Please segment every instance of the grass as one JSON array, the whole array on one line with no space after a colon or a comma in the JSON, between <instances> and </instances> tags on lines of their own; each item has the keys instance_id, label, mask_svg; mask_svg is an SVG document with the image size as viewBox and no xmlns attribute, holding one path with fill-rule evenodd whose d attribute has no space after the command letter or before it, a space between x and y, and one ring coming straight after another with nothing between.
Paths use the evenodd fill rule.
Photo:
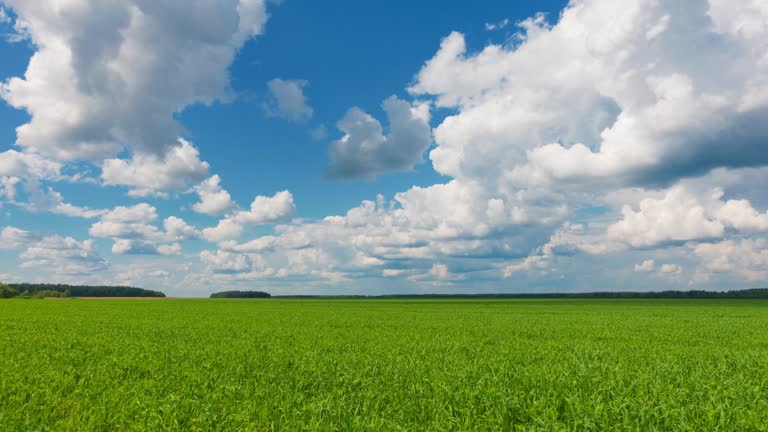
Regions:
<instances>
[{"instance_id":1,"label":"grass","mask_svg":"<svg viewBox=\"0 0 768 432\"><path fill-rule=\"evenodd\" d=\"M0 300L0 431L229 430L301 430L440 431L461 430L728 431L768 430L768 301L603 300L164 300L149 302L137 300Z\"/></svg>"}]
</instances>

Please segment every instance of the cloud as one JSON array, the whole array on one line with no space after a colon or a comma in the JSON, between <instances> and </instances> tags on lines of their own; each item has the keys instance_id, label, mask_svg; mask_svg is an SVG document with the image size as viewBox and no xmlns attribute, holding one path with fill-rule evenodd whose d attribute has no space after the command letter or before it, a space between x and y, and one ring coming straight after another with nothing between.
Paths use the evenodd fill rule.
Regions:
<instances>
[{"instance_id":1,"label":"cloud","mask_svg":"<svg viewBox=\"0 0 768 432\"><path fill-rule=\"evenodd\" d=\"M192 104L226 100L230 97L229 68L238 50L249 37L261 33L267 18L264 0L225 0L221 2L147 2L136 0L94 3L84 0L48 2L8 0L4 2L18 17L17 24L36 47L23 78L13 77L0 86L0 96L15 108L27 110L32 120L17 129L17 144L27 151L60 160L99 160L115 156L126 146L136 154L153 154L159 157L174 147L181 130L173 114Z\"/></svg>"},{"instance_id":2,"label":"cloud","mask_svg":"<svg viewBox=\"0 0 768 432\"><path fill-rule=\"evenodd\" d=\"M392 96L384 101L382 107L387 114L390 125L390 133L385 137L381 124L375 119L358 108L351 108L337 126L345 135L330 145L330 164L329 171L332 177L373 177L382 173L412 169L414 165L422 161L423 154L431 143L430 118L429 105L424 103L411 104Z\"/></svg>"},{"instance_id":3,"label":"cloud","mask_svg":"<svg viewBox=\"0 0 768 432\"><path fill-rule=\"evenodd\" d=\"M210 242L217 242L239 238L243 231L243 226L230 219L223 219L214 227L206 228L202 230L203 237Z\"/></svg>"},{"instance_id":4,"label":"cloud","mask_svg":"<svg viewBox=\"0 0 768 432\"><path fill-rule=\"evenodd\" d=\"M720 220L725 224L729 225L739 231L746 232L763 232L768 231L768 211L764 213L760 213L752 207L750 201L743 199L738 200L729 200L716 211L715 217Z\"/></svg>"},{"instance_id":5,"label":"cloud","mask_svg":"<svg viewBox=\"0 0 768 432\"><path fill-rule=\"evenodd\" d=\"M132 206L119 206L103 214L98 222L94 223L88 231L91 236L99 238L112 238L114 242L111 253L120 254L153 255L157 254L166 255L174 255L181 253L181 246L178 242L196 238L201 235L195 228L187 224L183 219L173 216L166 218L163 222L163 231L154 225L158 217L156 208L146 203L142 203Z\"/></svg>"},{"instance_id":6,"label":"cloud","mask_svg":"<svg viewBox=\"0 0 768 432\"><path fill-rule=\"evenodd\" d=\"M525 272L529 274L544 274L551 273L558 255L572 255L574 247L573 237L577 238L582 234L584 229L582 225L569 223L565 222L550 237L548 241L524 259L515 263L507 265L503 269L503 274L504 278L510 278L516 273L521 272Z\"/></svg>"},{"instance_id":7,"label":"cloud","mask_svg":"<svg viewBox=\"0 0 768 432\"><path fill-rule=\"evenodd\" d=\"M313 115L313 109L307 103L303 90L309 83L303 80L285 80L276 78L269 81L267 84L270 94L269 100L263 106L266 115L270 117L279 117L292 122L302 122L310 119Z\"/></svg>"},{"instance_id":8,"label":"cloud","mask_svg":"<svg viewBox=\"0 0 768 432\"><path fill-rule=\"evenodd\" d=\"M682 272L682 268L680 265L674 264L662 264L659 268L659 273L662 274L679 274Z\"/></svg>"},{"instance_id":9,"label":"cloud","mask_svg":"<svg viewBox=\"0 0 768 432\"><path fill-rule=\"evenodd\" d=\"M199 213L211 215L220 215L233 209L236 205L232 200L230 194L220 186L220 176L215 175L197 185L194 189L201 200L193 205L193 210Z\"/></svg>"},{"instance_id":10,"label":"cloud","mask_svg":"<svg viewBox=\"0 0 768 432\"><path fill-rule=\"evenodd\" d=\"M249 211L240 211L234 214L233 220L239 223L247 225L259 225L284 221L294 215L296 210L292 194L288 191L279 191L273 197L263 196L259 196L255 197L251 204Z\"/></svg>"},{"instance_id":11,"label":"cloud","mask_svg":"<svg viewBox=\"0 0 768 432\"><path fill-rule=\"evenodd\" d=\"M723 237L726 228L721 222L710 217L701 202L682 187L674 187L661 199L645 198L640 203L640 208L636 211L626 205L622 210L623 219L609 226L607 232L607 237L613 240L623 241L636 248L657 246L669 242L681 242L693 240L700 240Z\"/></svg>"},{"instance_id":12,"label":"cloud","mask_svg":"<svg viewBox=\"0 0 768 432\"><path fill-rule=\"evenodd\" d=\"M251 269L251 259L246 255L232 253L224 251L216 251L214 254L209 251L204 251L200 253L200 258L203 263L204 264L215 273L240 273L248 271Z\"/></svg>"},{"instance_id":13,"label":"cloud","mask_svg":"<svg viewBox=\"0 0 768 432\"><path fill-rule=\"evenodd\" d=\"M9 226L5 226L0 233L0 248L5 249L14 249L22 247L25 245L36 242L42 239L42 236L37 233Z\"/></svg>"},{"instance_id":14,"label":"cloud","mask_svg":"<svg viewBox=\"0 0 768 432\"><path fill-rule=\"evenodd\" d=\"M444 264L435 263L430 269L428 273L431 276L437 279L444 280L450 278L450 273L448 267Z\"/></svg>"},{"instance_id":15,"label":"cloud","mask_svg":"<svg viewBox=\"0 0 768 432\"><path fill-rule=\"evenodd\" d=\"M376 202L366 201L341 216L330 216L318 221L301 221L275 226L276 235L262 237L241 243L226 241L218 243L221 250L245 254L262 262L258 271L244 272L237 278L320 278L327 281L382 275L407 277L416 283L440 280L457 281L465 276L452 274L442 279L436 278L441 267L432 268L436 262L448 269L466 267L465 259L474 258L498 262L527 255L533 245L550 237L552 226L558 226L568 214L563 209L539 208L534 205L523 208L524 201L507 207L501 200L486 196L480 185L455 181L426 188L415 187L398 195L388 203L381 195ZM242 232L236 232L227 239L239 238ZM211 236L210 241L222 240L224 236ZM482 271L497 271L484 264Z\"/></svg>"},{"instance_id":16,"label":"cloud","mask_svg":"<svg viewBox=\"0 0 768 432\"><path fill-rule=\"evenodd\" d=\"M647 273L655 271L655 262L653 259L649 259L644 261L640 264L636 264L634 267L634 271L640 273Z\"/></svg>"},{"instance_id":17,"label":"cloud","mask_svg":"<svg viewBox=\"0 0 768 432\"><path fill-rule=\"evenodd\" d=\"M183 139L178 139L178 145L169 149L163 157L159 157L153 154L135 154L130 160L116 159L106 159L102 165L102 178L105 185L113 185L126 186L130 188L129 195L136 197L141 197L160 194L164 191L180 191L187 188L192 184L200 182L208 175L209 167L208 163L199 159L199 152L192 144Z\"/></svg>"},{"instance_id":18,"label":"cloud","mask_svg":"<svg viewBox=\"0 0 768 432\"><path fill-rule=\"evenodd\" d=\"M278 243L279 239L273 236L263 236L247 242L240 244L234 241L224 242L219 245L224 250L243 253L259 253L273 250Z\"/></svg>"},{"instance_id":19,"label":"cloud","mask_svg":"<svg viewBox=\"0 0 768 432\"><path fill-rule=\"evenodd\" d=\"M237 285L262 280L271 285L343 284L364 286L369 277L387 286L472 281L471 287L491 286L506 276L512 284L525 277L533 288L567 274L569 283L606 284L637 271L628 284L679 284L689 272L695 280L764 280L768 198L765 193L768 92L768 9L755 0L659 2L650 0L573 2L558 16L535 15L512 26L506 21L488 26L519 31L502 45L491 44L472 52L463 33L450 33L414 77L407 101L393 96L382 103L388 126L357 107L350 109L337 125L344 136L329 146L329 176L371 178L383 173L413 169L427 151L434 170L444 179L438 184L411 187L321 219L298 219L291 192L256 197L249 208L239 208L192 144L177 137L185 134L173 118L188 105L228 99L231 95L227 70L237 49L266 22L263 1L224 0L220 7L152 4L135 0L92 7L82 0L62 3L63 17L57 17L39 2L10 2L37 50L25 77L7 80L0 93L13 106L27 110L32 119L18 130L19 151L0 152L0 193L5 201L60 213L101 218L90 227L91 236L113 238L113 253L179 254L185 241L201 237L217 246L200 254L202 266L186 263L187 279ZM103 184L127 187L133 197L197 193L193 211L221 217L217 225L200 231L174 215L163 220L149 203L104 211L70 205L46 183L67 179L68 160L87 159L102 167ZM294 121L307 121L312 113L304 97L304 81L271 81L272 113ZM0 244L21 248L43 239L38 234L10 231ZM431 131L432 112L440 123Z\"/></svg>"},{"instance_id":20,"label":"cloud","mask_svg":"<svg viewBox=\"0 0 768 432\"><path fill-rule=\"evenodd\" d=\"M130 207L120 206L116 207L102 216L102 221L106 222L127 223L148 223L156 220L158 216L156 208L146 203L141 203Z\"/></svg>"},{"instance_id":21,"label":"cloud","mask_svg":"<svg viewBox=\"0 0 768 432\"><path fill-rule=\"evenodd\" d=\"M693 253L702 261L702 267L697 270L697 279L702 280L707 280L715 275L732 273L749 281L765 281L768 277L768 242L764 239L750 239L732 240L728 239L720 242L698 244L693 247Z\"/></svg>"},{"instance_id":22,"label":"cloud","mask_svg":"<svg viewBox=\"0 0 768 432\"><path fill-rule=\"evenodd\" d=\"M12 22L11 18L8 15L5 9L1 7L0 8L0 24L8 24Z\"/></svg>"},{"instance_id":23,"label":"cloud","mask_svg":"<svg viewBox=\"0 0 768 432\"><path fill-rule=\"evenodd\" d=\"M225 218L220 220L217 226L204 229L202 232L204 238L211 242L218 242L240 238L245 226L271 224L285 221L295 215L296 209L292 194L288 191L279 191L273 197L259 196L255 197L248 211L240 210Z\"/></svg>"},{"instance_id":24,"label":"cloud","mask_svg":"<svg viewBox=\"0 0 768 432\"><path fill-rule=\"evenodd\" d=\"M662 246L666 244L722 238L726 235L726 229L742 232L768 231L768 212L762 214L755 210L748 200L722 200L723 191L719 189L710 190L708 195L699 196L681 184L664 191L662 198L645 198L640 201L638 211L625 204L622 210L623 219L609 226L606 235L609 241L623 242L634 248L644 248Z\"/></svg>"},{"instance_id":25,"label":"cloud","mask_svg":"<svg viewBox=\"0 0 768 432\"><path fill-rule=\"evenodd\" d=\"M126 239L116 239L111 249L113 254L151 255L157 254L157 248L151 243L143 241Z\"/></svg>"},{"instance_id":26,"label":"cloud","mask_svg":"<svg viewBox=\"0 0 768 432\"><path fill-rule=\"evenodd\" d=\"M36 212L48 212L61 215L91 219L104 214L107 210L95 209L91 209L87 207L82 207L64 202L64 198L60 193L55 191L50 187L43 186L35 179L30 179L23 183L17 178L7 178L3 182L5 191L4 195L12 203L20 206L29 211ZM16 201L16 184L22 183L27 198L26 202L20 202Z\"/></svg>"},{"instance_id":27,"label":"cloud","mask_svg":"<svg viewBox=\"0 0 768 432\"><path fill-rule=\"evenodd\" d=\"M521 22L517 44L489 45L477 53L467 53L464 35L455 32L444 39L437 54L424 65L410 91L415 97L433 97L437 106L457 110L434 129L436 146L429 154L435 168L439 173L459 178L486 178L504 188L528 188L537 186L602 189L624 185L667 186L682 178L701 175L719 167L741 168L768 164L768 155L762 147L768 136L768 126L762 120L768 111L767 48L762 41L767 34L765 7L754 7L746 1L726 7L709 7L705 1L687 2L683 9L666 2L641 1L621 2L604 1L572 2L553 25L541 15ZM724 73L717 65L730 65Z\"/></svg>"},{"instance_id":28,"label":"cloud","mask_svg":"<svg viewBox=\"0 0 768 432\"><path fill-rule=\"evenodd\" d=\"M0 153L0 176L13 176L26 178L43 179L57 179L61 177L62 164L58 162L50 160L34 154L29 154L12 150L8 150Z\"/></svg>"},{"instance_id":29,"label":"cloud","mask_svg":"<svg viewBox=\"0 0 768 432\"><path fill-rule=\"evenodd\" d=\"M503 29L508 26L511 22L509 18L506 18L496 23L485 23L484 27L488 31L500 30Z\"/></svg>"},{"instance_id":30,"label":"cloud","mask_svg":"<svg viewBox=\"0 0 768 432\"><path fill-rule=\"evenodd\" d=\"M188 224L182 219L178 217L172 216L165 219L163 223L163 226L169 239L173 241L177 241L193 239L199 237L200 233L193 227Z\"/></svg>"},{"instance_id":31,"label":"cloud","mask_svg":"<svg viewBox=\"0 0 768 432\"><path fill-rule=\"evenodd\" d=\"M68 275L87 275L97 272L105 271L109 266L108 262L99 256L95 249L92 240L78 241L70 237L55 236L46 237L29 243L20 257L24 262L20 265L24 268L41 267L52 270L57 274Z\"/></svg>"},{"instance_id":32,"label":"cloud","mask_svg":"<svg viewBox=\"0 0 768 432\"><path fill-rule=\"evenodd\" d=\"M128 239L123 239L117 238L114 243L111 250L113 254L126 255L178 255L181 251L181 245L177 243L162 245L157 245L147 241Z\"/></svg>"}]
</instances>

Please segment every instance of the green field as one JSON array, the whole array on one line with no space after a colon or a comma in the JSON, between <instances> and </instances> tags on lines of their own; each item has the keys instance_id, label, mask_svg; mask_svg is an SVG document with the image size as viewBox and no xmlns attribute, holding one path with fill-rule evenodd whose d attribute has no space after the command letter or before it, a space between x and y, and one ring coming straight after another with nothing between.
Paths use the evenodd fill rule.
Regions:
<instances>
[{"instance_id":1,"label":"green field","mask_svg":"<svg viewBox=\"0 0 768 432\"><path fill-rule=\"evenodd\" d=\"M737 431L768 430L768 301L658 300L84 300L0 300L0 431L230 430L368 430L372 431L527 430L654 430Z\"/></svg>"}]
</instances>

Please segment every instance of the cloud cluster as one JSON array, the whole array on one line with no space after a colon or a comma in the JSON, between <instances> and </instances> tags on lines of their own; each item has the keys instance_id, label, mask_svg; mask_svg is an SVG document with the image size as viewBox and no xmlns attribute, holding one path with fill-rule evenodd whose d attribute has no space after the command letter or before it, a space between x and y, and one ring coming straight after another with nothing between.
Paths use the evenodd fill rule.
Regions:
<instances>
[{"instance_id":1,"label":"cloud cluster","mask_svg":"<svg viewBox=\"0 0 768 432\"><path fill-rule=\"evenodd\" d=\"M408 170L421 161L424 153L431 143L430 120L429 105L424 103L411 104L392 96L384 101L382 106L389 119L389 134L385 136L382 125L374 118L357 107L351 108L337 126L346 135L331 144L330 151L331 164L329 170L332 177L373 177L379 174L393 171Z\"/></svg>"},{"instance_id":2,"label":"cloud cluster","mask_svg":"<svg viewBox=\"0 0 768 432\"><path fill-rule=\"evenodd\" d=\"M383 172L408 169L418 162L434 136L435 146L428 155L436 171L452 179L446 184L414 188L396 195L392 203L366 202L342 216L278 227L278 235L239 244L221 244L232 253L259 255L264 262L250 265L253 275L316 271L333 277L379 272L388 276L439 273L437 269L491 272L511 278L520 273L550 274L560 258L584 252L602 254L709 243L726 237L766 232L767 213L755 209L753 197L734 198L718 186L703 191L689 189L683 182L692 178L714 179L716 170L727 170L738 178L747 168L768 164L763 144L768 141L766 81L768 51L765 9L743 1L731 7L690 0L678 4L641 0L624 3L598 0L571 2L555 23L542 14L518 23L520 30L512 44L487 46L477 53L468 53L464 35L454 32L443 40L437 53L418 73L408 92L423 103L390 98L383 105L390 119L390 135L385 135L380 122L358 108L351 109L338 125L345 137L331 144L331 174L338 177L371 177ZM453 110L430 134L430 105ZM645 264L668 276L684 273L681 264ZM636 200L617 205L610 196L637 187ZM595 224L580 210L591 205L604 206ZM294 237L306 240L306 247L294 250L280 244ZM469 258L484 258L485 268L465 264Z\"/></svg>"},{"instance_id":3,"label":"cloud cluster","mask_svg":"<svg viewBox=\"0 0 768 432\"><path fill-rule=\"evenodd\" d=\"M209 174L209 163L199 160L199 152L192 144L183 139L179 139L177 145L168 149L167 153L161 156L140 153L136 154L129 160L114 158L105 160L102 164L102 178L105 185L116 185L129 187L129 196L142 197L155 194L160 194L167 190L180 191L186 189L192 184L202 181Z\"/></svg>"},{"instance_id":4,"label":"cloud cluster","mask_svg":"<svg viewBox=\"0 0 768 432\"><path fill-rule=\"evenodd\" d=\"M764 144L768 136L765 118L768 102L766 27L754 24L766 22L764 8L751 8L744 2L724 8L712 7L700 0L685 1L676 6L667 2L572 1L554 25L540 15L522 22L518 44L511 46L489 45L477 54L467 54L464 36L456 32L445 38L437 54L423 67L410 91L416 96L435 96L437 105L458 110L435 129L436 148L429 154L437 171L455 177L486 177L505 187L525 188L538 185L586 183L591 188L609 185L647 185L671 183L683 177L699 175L719 166L735 168L768 164ZM733 9L758 14L736 13L740 18L722 17L720 13L734 14ZM736 20L737 24L724 24L725 20Z\"/></svg>"},{"instance_id":5,"label":"cloud cluster","mask_svg":"<svg viewBox=\"0 0 768 432\"><path fill-rule=\"evenodd\" d=\"M103 214L98 222L94 223L89 230L90 235L97 238L111 238L114 242L111 253L118 254L149 255L175 255L181 253L181 246L178 242L192 239L199 236L198 231L180 218L172 216L164 220L162 230L154 224L158 218L157 209L146 203L141 203L130 207L119 206Z\"/></svg>"},{"instance_id":6,"label":"cloud cluster","mask_svg":"<svg viewBox=\"0 0 768 432\"><path fill-rule=\"evenodd\" d=\"M16 27L37 47L23 78L15 77L0 85L0 96L13 107L26 110L32 119L17 129L17 144L26 151L59 160L100 160L114 156L125 147L136 153L162 156L175 145L182 130L172 116L184 107L196 103L208 103L230 97L228 68L238 50L248 38L261 32L267 17L263 0L226 0L218 2L178 2L133 0L95 3L84 0L3 0L17 15Z\"/></svg>"},{"instance_id":7,"label":"cloud cluster","mask_svg":"<svg viewBox=\"0 0 768 432\"><path fill-rule=\"evenodd\" d=\"M245 226L271 224L284 221L295 215L296 209L292 194L288 191L279 191L273 197L259 196L254 198L249 210L238 210L225 218L220 220L217 226L203 229L202 234L207 241L214 242L235 239L241 235Z\"/></svg>"},{"instance_id":8,"label":"cloud cluster","mask_svg":"<svg viewBox=\"0 0 768 432\"><path fill-rule=\"evenodd\" d=\"M0 248L23 249L19 257L23 260L21 268L43 268L62 276L87 275L104 271L109 267L109 263L97 253L92 240L78 241L70 237L64 237L56 235L46 236L33 232L20 229L13 227L7 226L0 231Z\"/></svg>"},{"instance_id":9,"label":"cloud cluster","mask_svg":"<svg viewBox=\"0 0 768 432\"><path fill-rule=\"evenodd\" d=\"M697 275L697 279L701 281L709 280L719 274L735 273L749 281L764 281L768 279L768 242L764 239L742 239L740 240L725 240L720 242L699 244L693 248L693 253L701 259L703 264Z\"/></svg>"},{"instance_id":10,"label":"cloud cluster","mask_svg":"<svg viewBox=\"0 0 768 432\"><path fill-rule=\"evenodd\" d=\"M221 215L233 209L236 205L232 200L230 194L219 185L221 180L218 175L214 175L196 186L194 189L201 200L193 205L193 210L199 213L210 215Z\"/></svg>"},{"instance_id":11,"label":"cloud cluster","mask_svg":"<svg viewBox=\"0 0 768 432\"><path fill-rule=\"evenodd\" d=\"M84 181L82 173L69 178L61 174L63 166L89 162L101 169L101 179L106 186L126 186L133 197L157 196L166 198L169 192L185 192L210 176L208 163L200 159L198 150L189 142L179 137L184 131L174 117L187 106L229 100L234 95L229 86L229 67L238 51L248 39L262 32L267 17L264 0L229 0L188 4L183 2L134 0L94 4L84 0L25 1L3 0L3 4L13 11L16 38L29 40L35 49L23 77L13 77L0 84L0 97L11 106L29 113L30 121L18 127L16 144L22 151L10 150L0 154L0 179L2 183L2 198L31 210L94 218L99 213L65 204L60 195L43 183L51 181ZM28 203L17 201L16 189L22 184L30 198ZM205 212L209 206L223 206L220 202L200 204ZM3 19L10 19L3 9Z\"/></svg>"},{"instance_id":12,"label":"cloud cluster","mask_svg":"<svg viewBox=\"0 0 768 432\"><path fill-rule=\"evenodd\" d=\"M287 191L255 198L247 210L239 207L192 143L178 137L184 132L173 116L191 104L225 100L230 96L228 67L245 40L261 31L266 19L264 0L229 0L187 3L135 0L94 4L81 0L4 0L18 17L15 26L37 49L23 78L13 78L0 85L0 97L32 118L17 130L18 151L0 152L0 198L29 208L99 220L88 231L92 237L113 239L113 254L180 254L183 241L201 237L216 246L199 254L205 276L223 282L281 279L285 281L341 281L375 277L422 284L451 284L469 281L517 282L563 276L562 263L593 258L624 260L623 272L654 274L658 283L682 283L688 275L701 284L727 275L745 280L765 280L768 222L764 189L768 151L768 7L756 0L628 0L572 0L557 18L539 14L515 24L519 32L505 42L470 51L463 33L448 34L408 87L409 100L392 96L383 102L387 126L360 108L350 108L337 125L343 136L330 144L328 172L334 178L372 178L383 173L412 170L428 152L430 164L446 181L366 201L344 213L315 220L297 220L293 194ZM176 216L161 219L156 208L146 203L101 210L71 205L44 182L66 180L66 163L85 159L100 167L103 185L127 187L131 196L167 196L169 192L196 194L199 200L190 207L199 214L221 216L217 225L199 231ZM106 267L90 242L6 228L0 237L1 247L24 248L25 266L52 265L64 274ZM270 80L268 114L299 123L314 116L304 94L306 81ZM253 238L247 227L275 224L273 232ZM486 28L513 28L506 20ZM440 120L432 130L433 113Z\"/></svg>"},{"instance_id":13,"label":"cloud cluster","mask_svg":"<svg viewBox=\"0 0 768 432\"><path fill-rule=\"evenodd\" d=\"M553 212L551 207L540 207L520 196L516 205L507 206L502 200L484 195L483 189L477 184L454 181L425 188L416 187L397 195L389 203L381 195L376 202L366 201L341 216L330 216L315 222L300 221L276 226L276 235L264 236L246 242L220 241L219 250L228 252L227 258L231 260L238 256L247 256L250 267L241 266L236 278L316 278L332 281L353 277L403 276L415 281L460 281L466 272L490 272L498 274L487 262L500 264L507 259L527 256L532 245L547 239L552 229L562 223L569 213L563 208ZM232 221L226 219L217 228L221 231L230 228ZM237 231L230 237L208 238L215 241L239 237L243 232ZM478 264L467 264L466 259L478 258Z\"/></svg>"},{"instance_id":14,"label":"cloud cluster","mask_svg":"<svg viewBox=\"0 0 768 432\"><path fill-rule=\"evenodd\" d=\"M610 241L618 241L635 248L650 248L672 243L681 243L689 241L702 241L722 238L728 229L744 233L763 232L768 231L768 211L761 213L754 209L749 201L743 199L722 201L723 191L718 189L712 190L708 196L699 197L681 185L668 189L661 198L645 198L640 201L638 210L634 210L628 205L623 207L622 212L623 218L607 228L606 238Z\"/></svg>"}]
</instances>

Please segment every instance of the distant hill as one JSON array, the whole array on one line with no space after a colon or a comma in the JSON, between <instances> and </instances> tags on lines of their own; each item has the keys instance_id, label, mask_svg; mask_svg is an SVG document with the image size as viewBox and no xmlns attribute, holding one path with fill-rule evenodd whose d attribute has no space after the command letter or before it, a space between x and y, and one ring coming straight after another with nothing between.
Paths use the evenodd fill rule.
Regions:
<instances>
[{"instance_id":1,"label":"distant hill","mask_svg":"<svg viewBox=\"0 0 768 432\"><path fill-rule=\"evenodd\" d=\"M72 297L165 297L165 294L161 292L132 287L116 286L88 286L76 285L54 284L40 284L20 283L18 284L6 284L10 287L22 293L27 292L32 295L39 291L55 291L65 293Z\"/></svg>"},{"instance_id":2,"label":"distant hill","mask_svg":"<svg viewBox=\"0 0 768 432\"><path fill-rule=\"evenodd\" d=\"M754 289L736 290L717 292L719 291L705 291L701 290L681 291L639 292L599 292L577 293L509 293L487 294L397 294L373 296L360 295L330 296L297 295L293 296L275 296L275 298L301 299L322 298L351 299L464 299L527 298L611 298L666 299L768 299L768 288L756 288Z\"/></svg>"},{"instance_id":3,"label":"distant hill","mask_svg":"<svg viewBox=\"0 0 768 432\"><path fill-rule=\"evenodd\" d=\"M269 298L272 296L268 293L259 291L225 291L211 294L210 298Z\"/></svg>"}]
</instances>

